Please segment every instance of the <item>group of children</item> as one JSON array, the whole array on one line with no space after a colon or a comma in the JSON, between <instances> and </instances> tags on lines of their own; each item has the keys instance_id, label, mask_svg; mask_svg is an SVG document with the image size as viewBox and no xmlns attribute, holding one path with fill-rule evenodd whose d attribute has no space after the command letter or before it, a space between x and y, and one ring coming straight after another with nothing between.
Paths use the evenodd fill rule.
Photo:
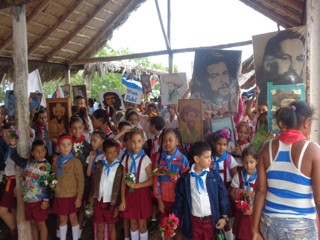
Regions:
<instances>
[{"instance_id":1,"label":"group of children","mask_svg":"<svg viewBox=\"0 0 320 240\"><path fill-rule=\"evenodd\" d=\"M5 179L1 185L0 215L11 231L13 238L17 234L13 211L16 201L14 194L15 182L15 164L23 168L23 181L22 185L26 220L31 222L33 239L47 239L48 231L46 226L49 210L57 216L57 235L61 240L66 240L68 220L71 224L73 240L80 238L84 225L85 205L94 210L94 238L99 240L104 239L117 239L117 222L123 223L124 235L125 239L149 239L148 231L149 221L156 222L158 210L161 219L173 213L181 220L176 232L176 239L214 239L216 234L223 232L226 239L251 239L250 228L252 205L245 212L236 207L235 201L242 201L239 189L254 192L256 178L257 153L249 145L250 126L243 122L237 125L238 139L237 147L234 151L238 157L234 158L228 151L230 133L226 128L207 135L204 141L196 142L186 148L178 129L166 129L164 119L157 115L156 107L152 105L147 115L142 115L133 109L129 109L121 121L117 123L117 132L110 122L111 117L102 109L95 110L89 119L92 123L94 131L90 132L87 126L88 118L76 114L71 117L69 123L69 133L60 135L56 140L49 141L46 135L47 130L46 111L38 112L34 118L35 138L31 147L31 158L27 160L19 157L12 142L12 123L7 123L2 126L3 143L5 155L3 154ZM147 133L153 136L150 146L146 146ZM90 135L90 144L87 139L86 134ZM169 235L165 239L172 239Z\"/></svg>"}]
</instances>

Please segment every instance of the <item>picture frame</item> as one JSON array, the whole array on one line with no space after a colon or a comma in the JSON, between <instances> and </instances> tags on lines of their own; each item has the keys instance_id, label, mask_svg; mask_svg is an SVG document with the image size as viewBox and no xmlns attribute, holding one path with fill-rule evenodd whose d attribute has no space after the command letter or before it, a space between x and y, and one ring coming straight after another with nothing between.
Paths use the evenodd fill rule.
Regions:
<instances>
[{"instance_id":1,"label":"picture frame","mask_svg":"<svg viewBox=\"0 0 320 240\"><path fill-rule=\"evenodd\" d=\"M71 102L70 98L58 98L50 99L46 98L47 108L48 125L49 133L49 138L52 139L57 139L60 135L64 133L68 133L68 126L69 120L71 116Z\"/></svg>"},{"instance_id":2,"label":"picture frame","mask_svg":"<svg viewBox=\"0 0 320 240\"><path fill-rule=\"evenodd\" d=\"M73 102L77 96L81 96L85 98L86 101L87 99L87 94L86 85L75 85L77 86L72 86L73 98Z\"/></svg>"},{"instance_id":3,"label":"picture frame","mask_svg":"<svg viewBox=\"0 0 320 240\"><path fill-rule=\"evenodd\" d=\"M150 93L152 91L151 86L150 76L148 75L141 75L141 82L143 90L143 93L146 94Z\"/></svg>"},{"instance_id":4,"label":"picture frame","mask_svg":"<svg viewBox=\"0 0 320 240\"><path fill-rule=\"evenodd\" d=\"M191 144L197 141L201 141L203 137L203 131L202 112L202 108L201 99L180 99L178 102L179 121L179 128L182 138L182 142L187 144Z\"/></svg>"},{"instance_id":5,"label":"picture frame","mask_svg":"<svg viewBox=\"0 0 320 240\"><path fill-rule=\"evenodd\" d=\"M30 109L35 109L36 112L38 112L40 107L43 95L43 93L37 92L31 92L29 96L29 109L32 110Z\"/></svg>"},{"instance_id":6,"label":"picture frame","mask_svg":"<svg viewBox=\"0 0 320 240\"><path fill-rule=\"evenodd\" d=\"M279 134L280 133L280 129L278 127L275 117L275 113L279 108L288 106L289 105L291 101L300 100L305 100L305 86L304 84L294 85L273 85L273 83L268 81L267 86L267 93L268 113L267 117L268 123L268 129L271 133L275 134Z\"/></svg>"},{"instance_id":7,"label":"picture frame","mask_svg":"<svg viewBox=\"0 0 320 240\"><path fill-rule=\"evenodd\" d=\"M181 73L177 73L163 74L160 75L160 88L162 104L166 106L170 104L177 104L179 99L182 99L183 96L187 90L188 86L187 87L187 82L186 73L182 72Z\"/></svg>"},{"instance_id":8,"label":"picture frame","mask_svg":"<svg viewBox=\"0 0 320 240\"><path fill-rule=\"evenodd\" d=\"M61 88L64 94L65 99L66 98L70 98L70 91L71 85L69 84L64 84L66 85L62 85Z\"/></svg>"},{"instance_id":9,"label":"picture frame","mask_svg":"<svg viewBox=\"0 0 320 240\"><path fill-rule=\"evenodd\" d=\"M230 132L232 144L230 145L236 146L237 144L236 135L234 125L233 117L231 116L226 116L224 117L218 117L212 118L211 122L212 132L215 132L219 130L227 128Z\"/></svg>"},{"instance_id":10,"label":"picture frame","mask_svg":"<svg viewBox=\"0 0 320 240\"><path fill-rule=\"evenodd\" d=\"M14 90L7 90L5 96L5 100L6 114L9 116L15 116L15 103L14 94Z\"/></svg>"},{"instance_id":11,"label":"picture frame","mask_svg":"<svg viewBox=\"0 0 320 240\"><path fill-rule=\"evenodd\" d=\"M117 111L119 111L125 109L122 97L119 92L118 90L107 90L107 91L99 93L99 96L102 107L107 110L109 106L108 103L113 105L110 105ZM110 98L112 99L109 99Z\"/></svg>"}]
</instances>

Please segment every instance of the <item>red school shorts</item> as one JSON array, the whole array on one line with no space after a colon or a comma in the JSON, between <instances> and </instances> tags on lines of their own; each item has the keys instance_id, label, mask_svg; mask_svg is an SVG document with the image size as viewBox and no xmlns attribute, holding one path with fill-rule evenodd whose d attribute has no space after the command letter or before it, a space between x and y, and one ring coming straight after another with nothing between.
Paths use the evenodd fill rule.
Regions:
<instances>
[{"instance_id":1,"label":"red school shorts","mask_svg":"<svg viewBox=\"0 0 320 240\"><path fill-rule=\"evenodd\" d=\"M115 218L113 217L115 209L116 209L116 205L111 205L111 203L109 202L105 203L101 202L96 199L95 198L94 207L94 222L97 224L107 223L108 224L114 224L118 222L119 220L119 216L115 217Z\"/></svg>"},{"instance_id":2,"label":"red school shorts","mask_svg":"<svg viewBox=\"0 0 320 240\"><path fill-rule=\"evenodd\" d=\"M197 217L191 216L192 227L192 231L193 235L192 240L200 240L198 239L206 240L210 240L214 239L214 231L212 223L212 219L211 216L204 219L201 219Z\"/></svg>"},{"instance_id":3,"label":"red school shorts","mask_svg":"<svg viewBox=\"0 0 320 240\"><path fill-rule=\"evenodd\" d=\"M40 202L30 203L25 203L25 219L28 221L33 221L38 222L45 221L48 217L48 208L44 209L41 208L42 201L38 201Z\"/></svg>"}]
</instances>

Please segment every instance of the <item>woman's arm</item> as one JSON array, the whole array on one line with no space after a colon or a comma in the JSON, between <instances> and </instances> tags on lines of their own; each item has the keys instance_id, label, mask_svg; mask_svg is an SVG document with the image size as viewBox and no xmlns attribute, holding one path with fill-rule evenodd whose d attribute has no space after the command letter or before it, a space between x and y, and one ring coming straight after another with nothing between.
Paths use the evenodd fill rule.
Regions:
<instances>
[{"instance_id":1,"label":"woman's arm","mask_svg":"<svg viewBox=\"0 0 320 240\"><path fill-rule=\"evenodd\" d=\"M315 203L318 216L320 216L320 149L319 145L312 143L311 142L310 150L308 150L309 146L307 149L308 152L313 153L312 162L312 168L311 172L312 186L314 197L314 201Z\"/></svg>"}]
</instances>

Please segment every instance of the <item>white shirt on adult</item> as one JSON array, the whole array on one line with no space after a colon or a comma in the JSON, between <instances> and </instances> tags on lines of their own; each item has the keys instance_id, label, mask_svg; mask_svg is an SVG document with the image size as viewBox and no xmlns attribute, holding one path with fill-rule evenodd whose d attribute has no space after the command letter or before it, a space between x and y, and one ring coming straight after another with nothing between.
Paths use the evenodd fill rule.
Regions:
<instances>
[{"instance_id":1,"label":"white shirt on adult","mask_svg":"<svg viewBox=\"0 0 320 240\"><path fill-rule=\"evenodd\" d=\"M190 176L191 195L192 205L191 214L196 217L204 217L212 215L209 197L207 190L206 183L207 174L206 174L200 178L204 181L204 191L199 185L199 192L196 186L196 178L192 176ZM191 167L190 173L195 172L194 168L195 164L194 163ZM202 170L209 172L209 168Z\"/></svg>"},{"instance_id":2,"label":"white shirt on adult","mask_svg":"<svg viewBox=\"0 0 320 240\"><path fill-rule=\"evenodd\" d=\"M175 114L173 119L174 120L170 121L170 116L171 115L167 114L165 120L165 127L168 128L179 128L179 121L177 115L178 114Z\"/></svg>"}]
</instances>

